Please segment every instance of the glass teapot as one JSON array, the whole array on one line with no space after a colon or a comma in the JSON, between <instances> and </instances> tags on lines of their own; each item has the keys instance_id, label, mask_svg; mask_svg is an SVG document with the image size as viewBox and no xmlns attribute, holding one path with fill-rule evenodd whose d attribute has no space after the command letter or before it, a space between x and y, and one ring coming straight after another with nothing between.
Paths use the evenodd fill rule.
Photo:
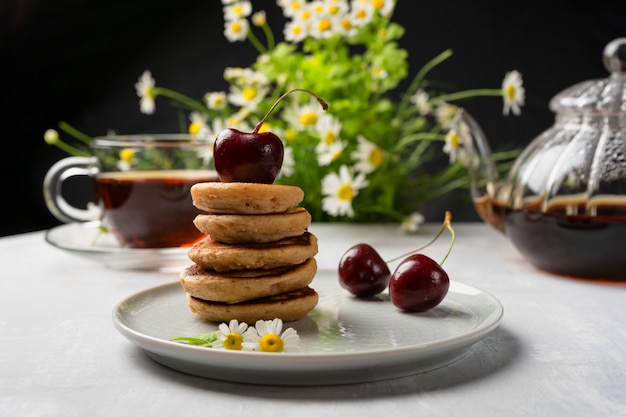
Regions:
<instances>
[{"instance_id":1,"label":"glass teapot","mask_svg":"<svg viewBox=\"0 0 626 417\"><path fill-rule=\"evenodd\" d=\"M490 148L480 127L466 111L461 114L459 121L469 127L469 135L467 164L472 184L471 188L474 205L482 219L504 233L528 261L539 269L560 275L597 280L626 281L626 38L619 38L609 43L604 50L604 66L611 75L605 79L582 82L564 90L551 99L550 108L555 114L555 123L531 142L515 161L505 181L500 180L492 158Z\"/></svg>"}]
</instances>

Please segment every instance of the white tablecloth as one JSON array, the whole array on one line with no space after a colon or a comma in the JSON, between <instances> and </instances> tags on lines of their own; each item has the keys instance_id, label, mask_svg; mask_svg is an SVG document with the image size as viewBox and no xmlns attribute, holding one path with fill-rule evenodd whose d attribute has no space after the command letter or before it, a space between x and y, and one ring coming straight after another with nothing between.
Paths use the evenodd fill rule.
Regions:
<instances>
[{"instance_id":1,"label":"white tablecloth","mask_svg":"<svg viewBox=\"0 0 626 417\"><path fill-rule=\"evenodd\" d=\"M504 237L483 224L455 224L457 242L444 266L451 279L474 286L495 295L505 307L501 326L481 341L461 360L432 372L391 380L350 385L311 387L283 387L237 384L188 375L166 368L148 358L143 351L123 337L112 325L112 310L119 301L141 290L177 280L176 273L152 273L113 270L48 245L42 232L0 238L0 416L164 416L181 415L256 416L328 416L332 415L387 416L626 416L626 285L599 283L558 277L533 269ZM309 229L319 237L320 251L317 257L319 268L335 268L342 253L354 243L369 242L387 259L427 242L440 225L424 225L417 236L402 235L395 226L313 224ZM446 233L425 252L440 260L450 241Z\"/></svg>"}]
</instances>

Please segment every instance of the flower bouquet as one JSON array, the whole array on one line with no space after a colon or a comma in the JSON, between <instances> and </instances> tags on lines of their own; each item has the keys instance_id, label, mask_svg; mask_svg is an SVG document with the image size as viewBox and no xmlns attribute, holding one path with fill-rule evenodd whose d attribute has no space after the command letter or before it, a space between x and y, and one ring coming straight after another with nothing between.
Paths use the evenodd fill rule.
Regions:
<instances>
[{"instance_id":1,"label":"flower bouquet","mask_svg":"<svg viewBox=\"0 0 626 417\"><path fill-rule=\"evenodd\" d=\"M394 0L277 0L284 15L283 40L278 42L263 10L253 10L251 1L222 0L225 24L224 35L230 42L249 41L258 51L258 57L246 68L226 67L223 75L229 86L228 91L208 91L199 99L189 97L167 88L157 86L150 71L145 71L135 85L143 114L153 114L158 96L170 98L189 121L188 132L211 141L226 127L250 131L282 93L292 89L307 89L322 97L331 107L326 112L308 95L291 94L263 125L262 130L270 130L283 139L285 147L285 159L277 183L297 185L305 191L304 205L310 212L314 221L371 222L405 222L410 229L423 220L418 211L421 205L454 189L468 187L463 149L468 139L459 125L459 101L483 96L502 97L504 101L503 113L519 114L525 94L520 73L514 70L506 74L500 88L478 89L450 92L426 78L430 71L452 56L452 51L446 50L433 58L409 79L408 52L397 44L405 29L393 20ZM494 153L499 160L513 159L518 151ZM439 159L449 158L437 172L431 169ZM396 91L404 80L410 81L406 91ZM62 144L57 135L51 143ZM498 164L504 170L508 165Z\"/></svg>"}]
</instances>

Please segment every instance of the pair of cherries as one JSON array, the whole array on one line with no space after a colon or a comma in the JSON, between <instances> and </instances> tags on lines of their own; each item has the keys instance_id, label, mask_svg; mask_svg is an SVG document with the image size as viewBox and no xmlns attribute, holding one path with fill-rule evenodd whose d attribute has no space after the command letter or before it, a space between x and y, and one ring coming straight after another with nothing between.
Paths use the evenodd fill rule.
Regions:
<instances>
[{"instance_id":1,"label":"pair of cherries","mask_svg":"<svg viewBox=\"0 0 626 417\"><path fill-rule=\"evenodd\" d=\"M387 264L369 244L362 243L354 246L345 253L339 263L339 278L341 286L356 296L362 298L374 296L384 291L388 286L391 302L400 309L411 311L425 311L438 305L446 296L449 286L449 277L439 264L427 256L417 253L422 247L402 256L406 257L392 274ZM272 184L280 173L284 156L284 146L281 139L271 132L260 132L261 126L269 115L286 96L296 91L305 92L315 97L325 111L329 105L322 99L310 91L302 89L293 89L282 95L250 133L231 128L223 130L218 134L214 143L214 160L217 173L222 182L247 182ZM454 232L450 225L450 214L446 211L446 217L439 233L427 246L435 240L447 226L453 237L446 259L454 243Z\"/></svg>"},{"instance_id":2,"label":"pair of cherries","mask_svg":"<svg viewBox=\"0 0 626 417\"><path fill-rule=\"evenodd\" d=\"M371 245L363 243L356 244L346 251L340 260L338 270L340 285L358 298L365 298L372 297L381 293L388 288L391 302L397 307L405 311L422 312L431 309L441 303L448 292L450 281L448 275L442 267L454 244L455 234L450 224L451 216L450 212L446 212L442 227L432 241L424 246L390 261L384 261L380 255ZM443 260L439 263L427 256L416 252L423 249L434 242L446 228L451 232L452 239L449 249ZM389 268L388 264L400 258L404 258L392 274Z\"/></svg>"}]
</instances>

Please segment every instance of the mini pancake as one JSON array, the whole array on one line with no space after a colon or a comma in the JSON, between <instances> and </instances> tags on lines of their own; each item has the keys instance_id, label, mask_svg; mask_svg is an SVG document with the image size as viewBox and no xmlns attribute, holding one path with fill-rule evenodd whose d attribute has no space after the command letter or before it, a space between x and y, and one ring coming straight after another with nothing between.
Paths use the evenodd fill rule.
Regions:
<instances>
[{"instance_id":1,"label":"mini pancake","mask_svg":"<svg viewBox=\"0 0 626 417\"><path fill-rule=\"evenodd\" d=\"M268 270L249 270L220 273L202 268L196 264L190 266L182 271L180 275L180 282L185 292L196 298L229 304L242 302L247 300L276 295L305 287L311 283L317 271L317 263L313 257L302 264L293 266L281 267Z\"/></svg>"},{"instance_id":2,"label":"mini pancake","mask_svg":"<svg viewBox=\"0 0 626 417\"><path fill-rule=\"evenodd\" d=\"M210 236L214 241L233 244L252 243L263 243L272 242L286 238L302 235L311 224L311 215L305 208L291 208L284 213L276 214L245 214L241 215L233 214L199 214L194 220L194 224L198 230Z\"/></svg>"},{"instance_id":3,"label":"mini pancake","mask_svg":"<svg viewBox=\"0 0 626 417\"><path fill-rule=\"evenodd\" d=\"M285 185L236 182L227 183L221 182L201 182L193 185L190 191L193 205L197 208L208 213L229 214L260 214L283 213L299 204L304 199L304 192L300 187Z\"/></svg>"},{"instance_id":4,"label":"mini pancake","mask_svg":"<svg viewBox=\"0 0 626 417\"><path fill-rule=\"evenodd\" d=\"M285 322L298 320L306 316L318 304L319 296L315 290L307 286L297 290L268 297L245 301L240 303L232 304L213 302L200 299L187 294L188 305L192 312L209 321L216 322L228 322L233 319L253 325L259 320L271 320L279 318Z\"/></svg>"},{"instance_id":5,"label":"mini pancake","mask_svg":"<svg viewBox=\"0 0 626 417\"><path fill-rule=\"evenodd\" d=\"M284 266L301 264L318 253L318 242L316 237L308 231L299 236L282 239L274 242L243 244L232 245L215 241L209 236L194 244L188 251L188 257L203 268L219 272L249 269L271 269Z\"/></svg>"}]
</instances>

